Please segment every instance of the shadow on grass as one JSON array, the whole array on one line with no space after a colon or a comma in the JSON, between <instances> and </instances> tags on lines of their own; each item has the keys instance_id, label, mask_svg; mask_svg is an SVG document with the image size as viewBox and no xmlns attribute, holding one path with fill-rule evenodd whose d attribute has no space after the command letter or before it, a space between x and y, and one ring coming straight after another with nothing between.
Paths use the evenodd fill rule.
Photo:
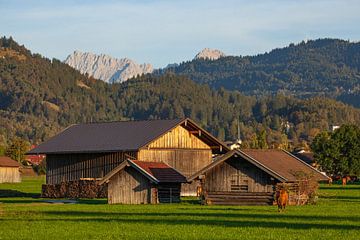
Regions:
<instances>
[{"instance_id":1,"label":"shadow on grass","mask_svg":"<svg viewBox=\"0 0 360 240\"><path fill-rule=\"evenodd\" d=\"M281 214L256 214L246 213L242 214L195 213L118 213L96 212L70 211L46 211L41 213L43 214L52 215L57 218L26 219L30 221L44 221L48 222L52 221L83 222L111 222L145 224L187 225L200 225L213 226L236 227L255 227L287 229L322 229L345 230L358 230L360 226L351 224L343 224L315 223L311 221L320 220L339 220L339 217L333 216L293 216ZM353 221L357 223L360 221L360 218L356 217L348 217L340 219ZM298 222L284 222L284 220L295 220ZM299 222L299 220L303 220L303 222ZM6 219L7 221L13 219Z\"/></svg>"},{"instance_id":2,"label":"shadow on grass","mask_svg":"<svg viewBox=\"0 0 360 240\"><path fill-rule=\"evenodd\" d=\"M351 190L349 191L354 190L359 191L360 189L360 185L358 184L353 184L355 185L340 186L342 185L334 186L324 186L320 187L320 189L325 190Z\"/></svg>"},{"instance_id":3,"label":"shadow on grass","mask_svg":"<svg viewBox=\"0 0 360 240\"><path fill-rule=\"evenodd\" d=\"M212 218L210 217L229 218L248 218L271 219L292 219L290 220L299 219L309 221L323 221L339 220L339 216L327 216L305 215L292 215L280 214L275 211L273 213L265 214L250 213L246 212L236 213L224 213L196 212L192 213L188 212L168 212L164 213L160 212L152 213L141 213L133 212L129 213L119 212L101 212L67 211L48 211L43 212L50 215L65 216L70 218L73 217L103 217L113 219L123 216L131 217L135 216L144 217L154 216L159 217L187 217L191 218L196 217ZM341 217L341 220L360 222L360 217L356 216L350 216L346 217Z\"/></svg>"},{"instance_id":4,"label":"shadow on grass","mask_svg":"<svg viewBox=\"0 0 360 240\"><path fill-rule=\"evenodd\" d=\"M32 197L36 198L40 197L40 194L38 193L32 193L22 192L17 190L5 189L0 189L0 198L5 198L22 197Z\"/></svg>"}]
</instances>

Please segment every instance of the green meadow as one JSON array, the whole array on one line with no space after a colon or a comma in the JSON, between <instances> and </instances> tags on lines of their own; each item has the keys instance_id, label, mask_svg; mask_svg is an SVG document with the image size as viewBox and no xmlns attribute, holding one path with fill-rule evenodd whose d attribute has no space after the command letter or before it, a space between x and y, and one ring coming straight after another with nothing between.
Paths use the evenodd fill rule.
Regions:
<instances>
[{"instance_id":1,"label":"green meadow","mask_svg":"<svg viewBox=\"0 0 360 240\"><path fill-rule=\"evenodd\" d=\"M46 203L42 198L35 198L40 194L41 185L44 181L43 177L24 178L22 183L14 184L0 184L0 239L45 239L49 240L58 239L278 239L359 239L360 233L360 185L349 185L345 187L338 185L321 185L318 202L316 205L299 206L292 206L282 213L278 213L275 206L200 206L196 199L185 198L181 204L139 205L107 205L106 199L94 200L80 200L76 204Z\"/></svg>"}]
</instances>

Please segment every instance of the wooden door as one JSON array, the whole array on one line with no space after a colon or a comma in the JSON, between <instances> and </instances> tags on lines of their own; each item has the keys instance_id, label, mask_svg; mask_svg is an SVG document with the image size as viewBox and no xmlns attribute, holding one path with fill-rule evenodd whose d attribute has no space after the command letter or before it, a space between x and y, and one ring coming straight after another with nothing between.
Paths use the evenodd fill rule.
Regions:
<instances>
[{"instance_id":1,"label":"wooden door","mask_svg":"<svg viewBox=\"0 0 360 240\"><path fill-rule=\"evenodd\" d=\"M238 167L240 168L237 168L235 173L231 175L230 181L231 191L238 192L248 192L249 190L249 176L244 173L245 172L239 165Z\"/></svg>"}]
</instances>

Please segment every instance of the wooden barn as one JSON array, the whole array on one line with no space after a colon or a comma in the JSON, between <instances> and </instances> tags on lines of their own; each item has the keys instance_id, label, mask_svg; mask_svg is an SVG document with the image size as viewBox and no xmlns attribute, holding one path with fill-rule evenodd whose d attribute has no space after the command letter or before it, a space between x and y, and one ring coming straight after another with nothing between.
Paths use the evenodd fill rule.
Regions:
<instances>
[{"instance_id":1,"label":"wooden barn","mask_svg":"<svg viewBox=\"0 0 360 240\"><path fill-rule=\"evenodd\" d=\"M101 179L121 163L128 159L152 162L164 162L187 177L211 163L213 154L222 154L229 151L226 145L218 140L191 120L186 118L176 120L122 121L118 122L98 123L78 124L69 127L62 132L28 152L28 154L46 154L47 173L46 184L57 184L82 179ZM183 184L181 194L186 195L196 195L197 183Z\"/></svg>"},{"instance_id":2,"label":"wooden barn","mask_svg":"<svg viewBox=\"0 0 360 240\"><path fill-rule=\"evenodd\" d=\"M108 183L108 204L146 204L169 203L176 203L180 202L181 183L186 183L186 177L168 165L162 162L149 162L134 160L125 160L125 161L108 173L99 184Z\"/></svg>"},{"instance_id":3,"label":"wooden barn","mask_svg":"<svg viewBox=\"0 0 360 240\"><path fill-rule=\"evenodd\" d=\"M0 156L0 183L12 183L21 182L20 168L20 164L16 161L10 158L11 157Z\"/></svg>"},{"instance_id":4,"label":"wooden barn","mask_svg":"<svg viewBox=\"0 0 360 240\"><path fill-rule=\"evenodd\" d=\"M233 150L217 158L210 164L188 178L188 181L200 181L202 192L201 196L204 204L241 205L267 205L273 204L276 187L278 183L296 183L298 180L296 176L297 172L302 172L313 175L319 181L326 181L329 179L314 168L300 160L286 151L273 149L271 150Z\"/></svg>"}]
</instances>

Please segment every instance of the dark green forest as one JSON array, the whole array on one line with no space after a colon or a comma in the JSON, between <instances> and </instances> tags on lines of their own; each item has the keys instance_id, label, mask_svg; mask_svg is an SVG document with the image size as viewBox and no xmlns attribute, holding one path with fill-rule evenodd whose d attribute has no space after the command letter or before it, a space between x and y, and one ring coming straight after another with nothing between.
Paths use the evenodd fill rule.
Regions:
<instances>
[{"instance_id":1,"label":"dark green forest","mask_svg":"<svg viewBox=\"0 0 360 240\"><path fill-rule=\"evenodd\" d=\"M269 95L274 95L280 93L302 98L307 98L315 96L331 97L360 108L360 43L355 43L347 41L335 39L319 39L295 44L291 44L287 47L273 50L271 52L254 56L235 57L235 56L224 57L214 61L200 59L182 63L178 66L173 67L163 70L159 70L156 74L161 74L169 72L186 76L198 83L205 83L216 89L223 87L229 90L238 90L247 95L254 95L258 96Z\"/></svg>"},{"instance_id":2,"label":"dark green forest","mask_svg":"<svg viewBox=\"0 0 360 240\"><path fill-rule=\"evenodd\" d=\"M205 83L197 83L182 75L177 75L171 72L158 75L145 75L132 79L120 84L109 84L81 74L67 65L56 59L47 59L38 54L33 54L23 46L16 43L12 38L0 38L0 145L6 145L16 136L34 143L38 143L47 139L71 124L87 122L108 121L135 119L168 119L190 117L216 136L223 140L235 140L237 133L237 126L239 121L242 138L245 142L245 146L250 146L256 142L259 136L265 136L269 147L282 147L286 148L308 145L319 132L329 129L330 125L353 124L360 125L360 110L335 100L319 96L302 99L282 93L258 96L249 96L236 90L232 91L222 88L214 89Z\"/></svg>"}]
</instances>

